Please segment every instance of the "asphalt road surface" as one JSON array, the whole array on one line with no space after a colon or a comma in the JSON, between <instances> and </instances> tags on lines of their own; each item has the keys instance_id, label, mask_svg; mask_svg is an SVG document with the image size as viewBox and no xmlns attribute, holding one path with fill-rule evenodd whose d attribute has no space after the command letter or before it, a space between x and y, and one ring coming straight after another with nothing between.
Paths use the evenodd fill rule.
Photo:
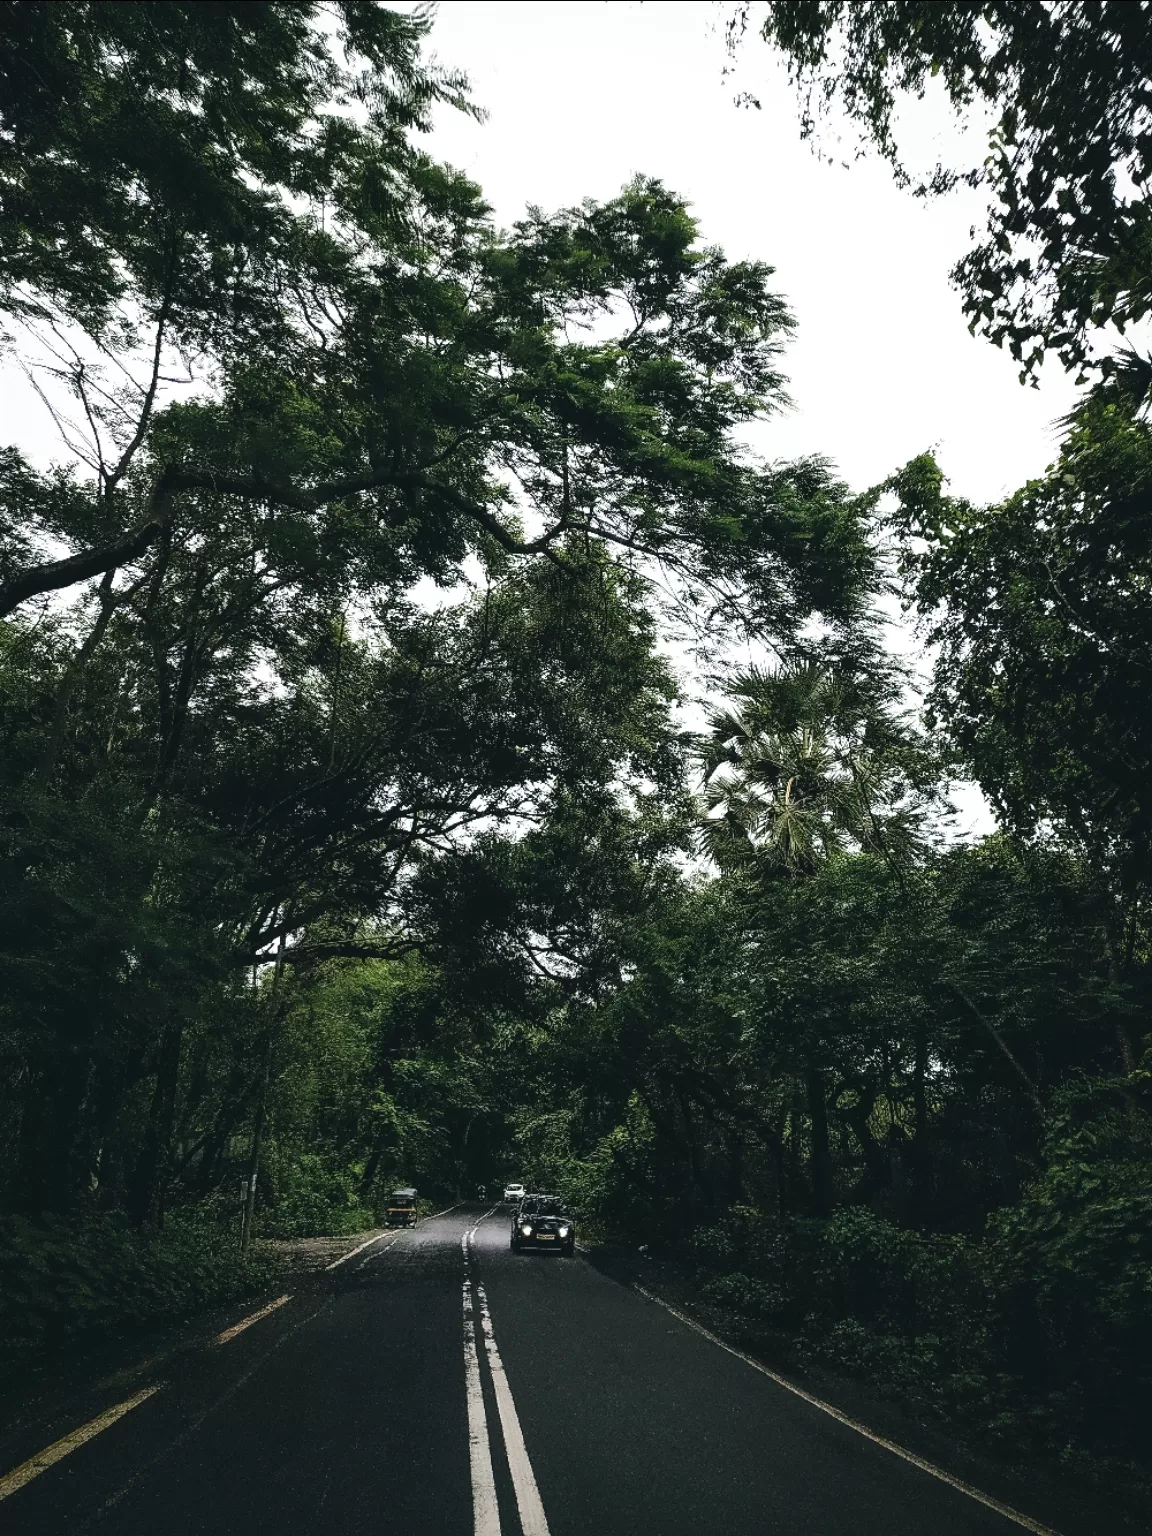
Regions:
<instances>
[{"instance_id":1,"label":"asphalt road surface","mask_svg":"<svg viewBox=\"0 0 1152 1536\"><path fill-rule=\"evenodd\" d=\"M997 1511L804 1400L641 1294L606 1278L579 1257L509 1252L507 1210L465 1206L368 1247L249 1323L247 1316L177 1368L94 1405L93 1417L54 1445L26 1444L19 1472L10 1449L0 1470L0 1529L16 1536L92 1531L112 1536L353 1536L704 1536L1012 1536L1046 1527Z\"/></svg>"}]
</instances>

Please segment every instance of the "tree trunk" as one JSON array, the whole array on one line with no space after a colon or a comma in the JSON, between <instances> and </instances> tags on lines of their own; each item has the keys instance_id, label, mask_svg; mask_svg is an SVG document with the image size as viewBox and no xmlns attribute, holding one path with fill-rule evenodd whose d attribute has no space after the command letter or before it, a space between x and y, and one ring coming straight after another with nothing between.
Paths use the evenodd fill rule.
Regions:
<instances>
[{"instance_id":1,"label":"tree trunk","mask_svg":"<svg viewBox=\"0 0 1152 1536\"><path fill-rule=\"evenodd\" d=\"M271 989L272 995L272 1018L264 1038L263 1055L245 1189L245 1198L241 1234L241 1250L246 1252L250 1242L253 1228L257 1180L262 1143L265 1127L274 1035L280 1020L280 995L286 946L286 931L281 931Z\"/></svg>"},{"instance_id":2,"label":"tree trunk","mask_svg":"<svg viewBox=\"0 0 1152 1536\"><path fill-rule=\"evenodd\" d=\"M891 1168L884 1148L873 1135L869 1121L879 1093L879 1088L860 1089L858 1103L848 1108L837 1106L837 1113L850 1128L859 1146L865 1165L865 1171L852 1193L851 1200L857 1204L866 1203L878 1190L887 1186L891 1181Z\"/></svg>"},{"instance_id":3,"label":"tree trunk","mask_svg":"<svg viewBox=\"0 0 1152 1536\"><path fill-rule=\"evenodd\" d=\"M254 1218L256 1187L266 1116L272 1049L272 1033L270 1029L265 1037L261 1078L257 1098L245 1189L245 1199L241 1237L241 1249L246 1252L250 1243Z\"/></svg>"},{"instance_id":4,"label":"tree trunk","mask_svg":"<svg viewBox=\"0 0 1152 1536\"><path fill-rule=\"evenodd\" d=\"M1122 1018L1117 1018L1114 1028L1122 1069L1125 1076L1129 1076L1136 1070L1136 1056L1130 1033ZM1124 982L1123 965L1117 962L1114 954L1109 958L1108 977L1110 985L1117 992Z\"/></svg>"},{"instance_id":5,"label":"tree trunk","mask_svg":"<svg viewBox=\"0 0 1152 1536\"><path fill-rule=\"evenodd\" d=\"M779 1134L771 1144L777 1185L777 1217L782 1222L791 1212L791 1193L788 1183L788 1175L786 1163L786 1152L789 1118L786 1110L782 1116Z\"/></svg>"},{"instance_id":6,"label":"tree trunk","mask_svg":"<svg viewBox=\"0 0 1152 1536\"><path fill-rule=\"evenodd\" d=\"M907 1150L912 1173L912 1209L918 1221L924 1215L929 1196L928 1183L928 1120L927 1097L928 1047L927 1023L923 1014L918 1014L914 1027L913 1096L913 1134L911 1144Z\"/></svg>"},{"instance_id":7,"label":"tree trunk","mask_svg":"<svg viewBox=\"0 0 1152 1536\"><path fill-rule=\"evenodd\" d=\"M170 1020L162 1038L148 1123L133 1179L129 1202L129 1213L138 1227L155 1218L159 1226L163 1224L165 1187L171 1139L174 1125L183 1033L183 1020Z\"/></svg>"},{"instance_id":8,"label":"tree trunk","mask_svg":"<svg viewBox=\"0 0 1152 1536\"><path fill-rule=\"evenodd\" d=\"M30 1211L65 1211L74 1205L82 1191L88 1171L79 1152L83 1141L82 1129L92 1070L92 1041L88 1034L70 1037L58 1036L52 1041L50 1060L26 1097L19 1142L19 1168L16 1183L21 1193L21 1206Z\"/></svg>"},{"instance_id":9,"label":"tree trunk","mask_svg":"<svg viewBox=\"0 0 1152 1536\"><path fill-rule=\"evenodd\" d=\"M47 739L33 773L33 778L44 783L51 777L66 735L71 702L82 679L89 661L103 638L119 600L112 587L116 571L113 567L105 575L99 589L99 612L91 630L81 646L66 667L55 702Z\"/></svg>"},{"instance_id":10,"label":"tree trunk","mask_svg":"<svg viewBox=\"0 0 1152 1536\"><path fill-rule=\"evenodd\" d=\"M362 1197L366 1196L371 1189L394 1134L395 1126L389 1121L385 1121L375 1139L360 1181L359 1190ZM468 1129L472 1126L469 1120Z\"/></svg>"},{"instance_id":11,"label":"tree trunk","mask_svg":"<svg viewBox=\"0 0 1152 1536\"><path fill-rule=\"evenodd\" d=\"M833 1175L824 1076L819 1069L810 1067L804 1075L811 1132L810 1173L813 1211L817 1217L825 1217L831 1212L833 1197Z\"/></svg>"},{"instance_id":12,"label":"tree trunk","mask_svg":"<svg viewBox=\"0 0 1152 1536\"><path fill-rule=\"evenodd\" d=\"M691 1183L703 1198L705 1205L710 1208L715 1207L715 1191L711 1177L700 1154L696 1123L687 1096L677 1088L676 1095L685 1129L685 1140Z\"/></svg>"},{"instance_id":13,"label":"tree trunk","mask_svg":"<svg viewBox=\"0 0 1152 1536\"><path fill-rule=\"evenodd\" d=\"M744 1198L745 1167L744 1144L738 1129L728 1129L723 1133L726 1153L725 1189L729 1204L740 1203Z\"/></svg>"},{"instance_id":14,"label":"tree trunk","mask_svg":"<svg viewBox=\"0 0 1152 1536\"><path fill-rule=\"evenodd\" d=\"M788 1115L788 1147L787 1174L790 1211L796 1212L806 1201L806 1182L803 1171L802 1136L802 1110L799 1083L792 1084L791 1105Z\"/></svg>"},{"instance_id":15,"label":"tree trunk","mask_svg":"<svg viewBox=\"0 0 1152 1536\"><path fill-rule=\"evenodd\" d=\"M212 1131L206 1139L196 1176L196 1188L201 1196L207 1196L216 1186L218 1179L218 1168L226 1147L240 1118L244 1105L243 1098L238 1102L230 1099L218 1112Z\"/></svg>"},{"instance_id":16,"label":"tree trunk","mask_svg":"<svg viewBox=\"0 0 1152 1536\"><path fill-rule=\"evenodd\" d=\"M918 1147L923 1145L927 1130L927 1108L926 1085L928 1066L928 1040L926 1020L921 1013L917 1018L914 1030L913 1105L914 1115L914 1140Z\"/></svg>"}]
</instances>

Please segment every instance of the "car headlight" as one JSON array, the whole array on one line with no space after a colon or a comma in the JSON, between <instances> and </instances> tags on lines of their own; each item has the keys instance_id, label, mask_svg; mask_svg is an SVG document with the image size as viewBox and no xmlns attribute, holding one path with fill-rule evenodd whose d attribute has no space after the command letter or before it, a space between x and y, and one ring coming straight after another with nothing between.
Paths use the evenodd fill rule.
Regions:
<instances>
[{"instance_id":1,"label":"car headlight","mask_svg":"<svg viewBox=\"0 0 1152 1536\"><path fill-rule=\"evenodd\" d=\"M561 1226L559 1229L558 1234L561 1238L566 1238L569 1234L569 1227L565 1226Z\"/></svg>"},{"instance_id":2,"label":"car headlight","mask_svg":"<svg viewBox=\"0 0 1152 1536\"><path fill-rule=\"evenodd\" d=\"M533 1228L529 1225L522 1225L520 1230L522 1235L526 1237L532 1236Z\"/></svg>"}]
</instances>

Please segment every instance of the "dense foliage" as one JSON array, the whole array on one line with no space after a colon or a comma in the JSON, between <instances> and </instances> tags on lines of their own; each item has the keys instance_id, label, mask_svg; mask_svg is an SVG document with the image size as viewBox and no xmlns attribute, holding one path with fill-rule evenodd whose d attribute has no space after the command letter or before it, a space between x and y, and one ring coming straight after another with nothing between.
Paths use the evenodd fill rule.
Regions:
<instances>
[{"instance_id":1,"label":"dense foliage","mask_svg":"<svg viewBox=\"0 0 1152 1536\"><path fill-rule=\"evenodd\" d=\"M768 269L705 246L682 198L641 177L614 198L496 228L476 188L418 148L431 103L467 108L463 82L422 62L427 17L360 5L8 6L0 127L0 263L10 342L65 435L59 466L12 444L0 456L0 844L0 1271L23 1350L183 1310L257 1282L237 1258L243 1182L264 1236L348 1233L373 1224L393 1183L448 1197L516 1174L566 1191L595 1235L678 1255L790 1360L829 1359L1001 1434L1098 1465L1138 1458L1152 1351L1149 1062L1148 565L1150 438L1132 397L1105 384L1084 400L1050 473L991 509L955 499L929 456L854 497L822 460L761 464L741 448L740 428L784 405L781 351L793 325ZM896 577L939 650L927 711L877 641L873 602ZM947 836L949 779L962 771L982 785L1002 830L974 844ZM673 657L706 658L714 688L706 730L685 733ZM980 47L1018 44L1020 7L987 7ZM808 15L812 69L838 8ZM76 114L52 115L43 92L66 77ZM774 661L732 670L734 637ZM959 66L947 77L961 106L976 88Z\"/></svg>"},{"instance_id":2,"label":"dense foliage","mask_svg":"<svg viewBox=\"0 0 1152 1536\"><path fill-rule=\"evenodd\" d=\"M21 1372L139 1328L181 1321L196 1312L258 1294L276 1277L276 1265L266 1254L240 1251L233 1234L214 1219L211 1208L190 1212L159 1230L138 1230L116 1214L46 1215L34 1220L19 1216L0 1217L0 1364L9 1383Z\"/></svg>"}]
</instances>

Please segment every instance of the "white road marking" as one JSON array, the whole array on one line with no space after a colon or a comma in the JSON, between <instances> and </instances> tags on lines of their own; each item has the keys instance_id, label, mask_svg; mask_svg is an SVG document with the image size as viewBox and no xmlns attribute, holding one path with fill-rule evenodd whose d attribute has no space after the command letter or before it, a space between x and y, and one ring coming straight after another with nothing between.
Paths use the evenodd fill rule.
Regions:
<instances>
[{"instance_id":1,"label":"white road marking","mask_svg":"<svg viewBox=\"0 0 1152 1536\"><path fill-rule=\"evenodd\" d=\"M356 1247L324 1267L326 1271L330 1271L343 1264L374 1244L389 1236L397 1237L410 1228L402 1228L398 1230L382 1232L360 1244ZM427 1217L421 1219L427 1221L450 1213L458 1208L458 1204L431 1214Z\"/></svg>"},{"instance_id":2,"label":"white road marking","mask_svg":"<svg viewBox=\"0 0 1152 1536\"><path fill-rule=\"evenodd\" d=\"M474 1536L501 1536L501 1526L494 1479L491 1451L476 1342L470 1278L466 1273L463 1285L464 1351L469 1454L473 1505Z\"/></svg>"},{"instance_id":3,"label":"white road marking","mask_svg":"<svg viewBox=\"0 0 1152 1536\"><path fill-rule=\"evenodd\" d=\"M874 1431L733 1347L690 1317L638 1284L632 1288L721 1349L745 1363L783 1388L880 1447L992 1510L1037 1536L1060 1536L1055 1530L989 1495Z\"/></svg>"},{"instance_id":4,"label":"white road marking","mask_svg":"<svg viewBox=\"0 0 1152 1536\"><path fill-rule=\"evenodd\" d=\"M476 1340L470 1264L471 1241L478 1224L493 1212L489 1211L460 1236L464 1267L463 1298L465 1376L470 1465L473 1501L474 1536L501 1536L501 1525L493 1471L491 1449Z\"/></svg>"},{"instance_id":5,"label":"white road marking","mask_svg":"<svg viewBox=\"0 0 1152 1536\"><path fill-rule=\"evenodd\" d=\"M335 1269L366 1249L391 1234L386 1231L364 1242L325 1266L326 1272Z\"/></svg>"},{"instance_id":6,"label":"white road marking","mask_svg":"<svg viewBox=\"0 0 1152 1536\"><path fill-rule=\"evenodd\" d=\"M538 1488L529 1458L511 1390L499 1355L483 1285L478 1282L476 1288L484 1344L493 1383L507 1458L516 1496L523 1536L549 1536L549 1529Z\"/></svg>"},{"instance_id":7,"label":"white road marking","mask_svg":"<svg viewBox=\"0 0 1152 1536\"><path fill-rule=\"evenodd\" d=\"M291 1298L291 1294L284 1294L274 1300L261 1309L220 1333L216 1338L215 1343L219 1345L228 1341L255 1323L287 1303Z\"/></svg>"},{"instance_id":8,"label":"white road marking","mask_svg":"<svg viewBox=\"0 0 1152 1536\"><path fill-rule=\"evenodd\" d=\"M93 1438L161 1389L162 1383L146 1388L105 1411L87 1423L55 1442L0 1478L0 1500L9 1497L66 1456Z\"/></svg>"}]
</instances>

